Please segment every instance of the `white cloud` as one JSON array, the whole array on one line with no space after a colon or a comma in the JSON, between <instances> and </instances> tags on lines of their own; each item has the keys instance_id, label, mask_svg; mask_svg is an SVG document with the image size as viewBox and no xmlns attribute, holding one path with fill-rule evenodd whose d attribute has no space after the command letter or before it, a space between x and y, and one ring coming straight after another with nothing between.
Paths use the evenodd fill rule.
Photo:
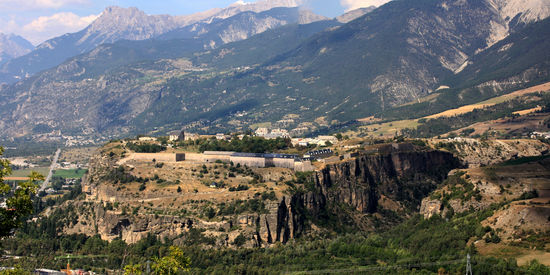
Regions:
<instances>
[{"instance_id":1,"label":"white cloud","mask_svg":"<svg viewBox=\"0 0 550 275\"><path fill-rule=\"evenodd\" d=\"M17 27L12 26L12 30L15 28L18 30L12 31L19 34L26 38L34 44L38 44L48 39L67 33L75 32L81 30L87 26L99 16L97 15L91 15L82 17L70 12L63 12L61 13L57 13L50 16L42 16L23 26Z\"/></svg>"},{"instance_id":2,"label":"white cloud","mask_svg":"<svg viewBox=\"0 0 550 275\"><path fill-rule=\"evenodd\" d=\"M374 6L378 7L392 0L340 0L341 5L347 10L345 11L350 11L356 9L366 7Z\"/></svg>"},{"instance_id":3,"label":"white cloud","mask_svg":"<svg viewBox=\"0 0 550 275\"><path fill-rule=\"evenodd\" d=\"M29 10L52 9L56 9L70 5L75 5L88 4L90 0L0 0L0 8L4 11L22 11Z\"/></svg>"}]
</instances>

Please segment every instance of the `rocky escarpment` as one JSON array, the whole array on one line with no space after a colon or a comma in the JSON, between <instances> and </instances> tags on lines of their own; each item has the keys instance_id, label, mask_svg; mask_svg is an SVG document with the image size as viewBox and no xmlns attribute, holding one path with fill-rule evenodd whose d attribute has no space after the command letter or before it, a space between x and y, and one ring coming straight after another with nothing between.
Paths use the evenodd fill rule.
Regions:
<instances>
[{"instance_id":1,"label":"rocky escarpment","mask_svg":"<svg viewBox=\"0 0 550 275\"><path fill-rule=\"evenodd\" d=\"M364 155L347 162L329 165L312 175L312 182L305 184L304 189L299 186L295 187L293 196L283 198L278 204L276 214L259 216L257 237L259 242L285 242L291 238L298 237L310 230L329 225L329 230L339 229L337 224L345 224L350 227L371 231L381 224L373 221L377 219L387 220L388 211L406 216L412 212L418 210L422 199L435 189L437 184L445 179L449 171L460 166L459 160L449 153L438 151L427 151L423 152L399 152L381 155Z\"/></svg>"},{"instance_id":2,"label":"rocky escarpment","mask_svg":"<svg viewBox=\"0 0 550 275\"><path fill-rule=\"evenodd\" d=\"M440 140L431 140L430 142L433 147L439 148L443 148L452 152L464 162L468 167L477 167L490 165L517 158L539 156L546 154L550 151L550 145L537 140L531 139L497 140L481 140L469 138L459 138Z\"/></svg>"},{"instance_id":3,"label":"rocky escarpment","mask_svg":"<svg viewBox=\"0 0 550 275\"><path fill-rule=\"evenodd\" d=\"M119 238L131 243L138 241L151 233L163 238L167 237L184 242L190 235L193 230L198 230L209 240L208 245L217 246L235 245L238 238L245 238L248 246L268 246L275 243L285 243L294 238L320 231L341 231L349 229L373 230L382 226L394 224L419 209L420 201L446 178L449 171L460 166L459 160L449 153L440 151L413 151L407 152L395 152L371 155L364 154L350 160L328 165L323 169L312 173L299 175L308 180L286 182L290 186L287 192L271 200L261 199L264 206L261 211L246 211L242 213L226 214L219 207L214 219L205 217L203 212L186 212L170 210L164 211L159 214L145 213L140 210L148 208L148 202L155 199L144 194L134 200L141 200L141 207L133 211L131 207L124 207L124 198L118 196L114 186L101 182L109 172L108 166L115 166L116 162L107 156L94 158L91 163L90 174L84 185L86 191L90 194L87 202L76 202L72 208L79 212L73 216L78 217L63 230L67 233L84 233L90 235L99 234L103 239L110 240ZM185 204L196 204L192 208L215 207L204 200L193 200Z\"/></svg>"}]
</instances>

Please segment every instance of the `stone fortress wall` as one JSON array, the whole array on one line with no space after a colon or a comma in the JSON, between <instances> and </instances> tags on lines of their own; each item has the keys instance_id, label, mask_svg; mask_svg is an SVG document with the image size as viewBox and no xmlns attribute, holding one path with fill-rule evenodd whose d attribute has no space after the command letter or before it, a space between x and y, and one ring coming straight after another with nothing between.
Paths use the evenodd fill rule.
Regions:
<instances>
[{"instance_id":1,"label":"stone fortress wall","mask_svg":"<svg viewBox=\"0 0 550 275\"><path fill-rule=\"evenodd\" d=\"M129 157L134 160L146 161L175 162L185 161L203 163L212 163L218 161L226 162L227 163L232 162L236 165L239 164L245 166L258 168L273 167L278 167L292 169L303 172L315 170L313 166L312 166L310 161L300 161L293 158L278 157L277 155L263 154L251 154L232 152L210 151L206 151L203 153L135 153Z\"/></svg>"}]
</instances>

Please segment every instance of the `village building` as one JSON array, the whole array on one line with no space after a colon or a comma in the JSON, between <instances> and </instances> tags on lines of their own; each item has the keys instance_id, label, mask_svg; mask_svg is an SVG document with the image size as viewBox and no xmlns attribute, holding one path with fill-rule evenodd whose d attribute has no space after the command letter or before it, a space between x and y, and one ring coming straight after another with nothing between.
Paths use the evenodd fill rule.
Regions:
<instances>
[{"instance_id":1,"label":"village building","mask_svg":"<svg viewBox=\"0 0 550 275\"><path fill-rule=\"evenodd\" d=\"M296 147L297 146L307 147L312 141L312 139L310 138L292 138L291 140L291 144Z\"/></svg>"},{"instance_id":2,"label":"village building","mask_svg":"<svg viewBox=\"0 0 550 275\"><path fill-rule=\"evenodd\" d=\"M550 139L550 132L534 132L531 134L531 138L534 139L536 139L540 137L541 138Z\"/></svg>"},{"instance_id":3,"label":"village building","mask_svg":"<svg viewBox=\"0 0 550 275\"><path fill-rule=\"evenodd\" d=\"M268 134L269 134L269 130L266 128L261 127L261 128L256 129L255 134L256 136L263 137Z\"/></svg>"},{"instance_id":4,"label":"village building","mask_svg":"<svg viewBox=\"0 0 550 275\"><path fill-rule=\"evenodd\" d=\"M192 141L200 139L200 135L195 133L185 133L184 138L185 141Z\"/></svg>"},{"instance_id":5,"label":"village building","mask_svg":"<svg viewBox=\"0 0 550 275\"><path fill-rule=\"evenodd\" d=\"M216 133L216 139L219 140L230 140L231 138L231 136L230 135L226 135L222 133L218 133L217 135Z\"/></svg>"},{"instance_id":6,"label":"village building","mask_svg":"<svg viewBox=\"0 0 550 275\"><path fill-rule=\"evenodd\" d=\"M321 141L330 142L333 144L337 143L338 141L338 139L334 136L318 136L317 139Z\"/></svg>"}]
</instances>

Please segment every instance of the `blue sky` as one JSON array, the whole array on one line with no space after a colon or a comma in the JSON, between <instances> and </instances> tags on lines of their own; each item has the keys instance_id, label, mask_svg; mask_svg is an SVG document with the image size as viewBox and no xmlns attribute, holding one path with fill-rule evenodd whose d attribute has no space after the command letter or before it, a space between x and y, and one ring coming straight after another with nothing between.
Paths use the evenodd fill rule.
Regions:
<instances>
[{"instance_id":1,"label":"blue sky","mask_svg":"<svg viewBox=\"0 0 550 275\"><path fill-rule=\"evenodd\" d=\"M182 15L190 14L214 8L222 8L231 5L235 0L129 0L0 0L0 33L12 33L20 35L29 40L36 45L46 40L66 33L79 31L89 25L107 6L136 7L144 11L148 14L159 14ZM390 0L307 0L309 8L318 13L329 17L333 17L342 14L347 10L374 5L378 6ZM258 0L245 0L245 2L254 2Z\"/></svg>"}]
</instances>

